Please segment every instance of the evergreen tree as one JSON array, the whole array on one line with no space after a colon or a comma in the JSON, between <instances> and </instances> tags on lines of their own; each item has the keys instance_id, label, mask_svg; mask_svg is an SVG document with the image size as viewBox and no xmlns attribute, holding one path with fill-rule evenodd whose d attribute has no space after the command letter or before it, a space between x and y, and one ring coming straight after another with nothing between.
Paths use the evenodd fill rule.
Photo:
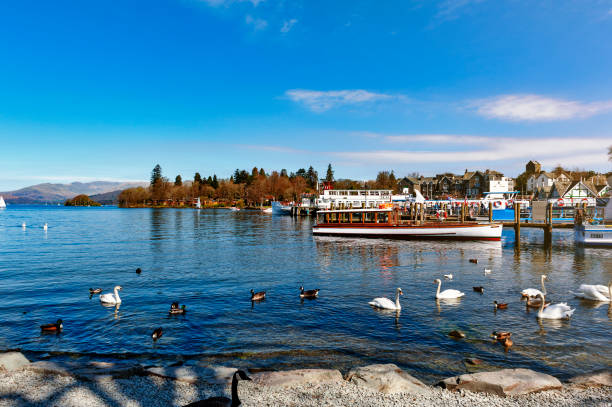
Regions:
<instances>
[{"instance_id":1,"label":"evergreen tree","mask_svg":"<svg viewBox=\"0 0 612 407\"><path fill-rule=\"evenodd\" d=\"M329 164L328 165L325 181L328 182L332 182L334 179L334 173L332 169L331 163Z\"/></svg>"},{"instance_id":2,"label":"evergreen tree","mask_svg":"<svg viewBox=\"0 0 612 407\"><path fill-rule=\"evenodd\" d=\"M318 175L316 171L314 170L312 166L310 166L306 174L306 179L310 188L315 188L318 182Z\"/></svg>"},{"instance_id":3,"label":"evergreen tree","mask_svg":"<svg viewBox=\"0 0 612 407\"><path fill-rule=\"evenodd\" d=\"M255 167L252 169L251 176L252 177L254 178L258 176L258 169L259 168Z\"/></svg>"},{"instance_id":4,"label":"evergreen tree","mask_svg":"<svg viewBox=\"0 0 612 407\"><path fill-rule=\"evenodd\" d=\"M202 179L200 173L198 172L196 172L194 176L194 183L200 184L202 183Z\"/></svg>"},{"instance_id":5,"label":"evergreen tree","mask_svg":"<svg viewBox=\"0 0 612 407\"><path fill-rule=\"evenodd\" d=\"M209 175L206 181L206 183L210 186L212 186L213 182L213 178L210 176Z\"/></svg>"},{"instance_id":6,"label":"evergreen tree","mask_svg":"<svg viewBox=\"0 0 612 407\"><path fill-rule=\"evenodd\" d=\"M285 169L281 169L280 176L283 177L288 177L287 170Z\"/></svg>"},{"instance_id":7,"label":"evergreen tree","mask_svg":"<svg viewBox=\"0 0 612 407\"><path fill-rule=\"evenodd\" d=\"M174 185L177 186L182 186L182 179L181 175L177 175L175 179Z\"/></svg>"},{"instance_id":8,"label":"evergreen tree","mask_svg":"<svg viewBox=\"0 0 612 407\"><path fill-rule=\"evenodd\" d=\"M260 176L266 176L265 172L263 168L260 168L259 173Z\"/></svg>"},{"instance_id":9,"label":"evergreen tree","mask_svg":"<svg viewBox=\"0 0 612 407\"><path fill-rule=\"evenodd\" d=\"M214 174L213 177L211 184L211 186L215 189L217 189L219 186L219 182L218 182L216 174Z\"/></svg>"},{"instance_id":10,"label":"evergreen tree","mask_svg":"<svg viewBox=\"0 0 612 407\"><path fill-rule=\"evenodd\" d=\"M162 170L160 165L158 163L154 168L151 173L151 184L152 186L156 184L156 182L157 182L162 179Z\"/></svg>"}]
</instances>

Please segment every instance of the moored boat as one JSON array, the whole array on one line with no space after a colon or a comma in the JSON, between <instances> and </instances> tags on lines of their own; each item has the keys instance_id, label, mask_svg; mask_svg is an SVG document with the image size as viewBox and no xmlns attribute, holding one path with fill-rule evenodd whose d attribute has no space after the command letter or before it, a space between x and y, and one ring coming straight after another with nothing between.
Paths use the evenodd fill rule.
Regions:
<instances>
[{"instance_id":1,"label":"moored boat","mask_svg":"<svg viewBox=\"0 0 612 407\"><path fill-rule=\"evenodd\" d=\"M384 207L382 208L372 208L318 211L317 216L317 222L313 227L313 235L379 238L406 239L436 239L501 241L502 224L491 223L436 221L419 220L416 216L412 216L399 208Z\"/></svg>"},{"instance_id":2,"label":"moored boat","mask_svg":"<svg viewBox=\"0 0 612 407\"><path fill-rule=\"evenodd\" d=\"M586 219L585 215L583 210L579 210L575 216L574 235L575 243L579 245L592 246L612 247L612 198L610 198L604 210L604 214L603 219L597 221Z\"/></svg>"}]
</instances>

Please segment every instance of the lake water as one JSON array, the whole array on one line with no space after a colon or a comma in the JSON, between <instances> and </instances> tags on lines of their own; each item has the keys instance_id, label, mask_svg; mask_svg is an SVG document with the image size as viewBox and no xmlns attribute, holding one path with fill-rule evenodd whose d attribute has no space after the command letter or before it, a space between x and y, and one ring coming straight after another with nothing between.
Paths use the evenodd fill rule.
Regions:
<instances>
[{"instance_id":1,"label":"lake water","mask_svg":"<svg viewBox=\"0 0 612 407\"><path fill-rule=\"evenodd\" d=\"M484 368L526 367L565 378L582 371L612 366L612 312L607 305L577 300L569 293L582 283L605 284L612 278L612 250L574 247L571 230L555 230L552 250L543 248L543 231L523 229L521 250L515 249L513 230L504 230L502 242L428 242L325 238L311 236L312 220L266 215L255 211L147 209L38 207L14 205L0 212L0 349L22 348L30 357L113 358L135 358L149 364L212 363L263 369L282 369L304 367L332 367L344 370L356 365L393 362L427 382L465 372L464 358L481 358ZM576 311L571 321L537 321L535 311L527 311L518 292L527 287L539 288L540 274L548 274L548 300L568 302ZM442 287L463 290L466 297L455 303L436 302L434 279L452 272L454 280L444 281ZM403 289L401 313L375 311L366 303L376 296L394 297L396 286ZM98 296L89 297L89 287L103 287L107 293L116 285L122 285L120 309L100 305ZM488 338L492 330L510 330L515 344L508 352ZM64 320L64 331L58 335L41 334L39 325L60 319ZM321 289L319 299L300 301L299 286ZM172 301L188 305L186 316L167 315ZM251 304L249 289L267 290L267 300ZM455 340L446 335L456 328L466 333L467 339ZM161 325L165 335L155 344L149 334ZM492 300L510 303L508 309L494 312ZM484 294L474 293L472 286L485 286ZM478 264L469 263L469 258L479 258ZM484 275L484 267L492 269L492 274Z\"/></svg>"}]
</instances>

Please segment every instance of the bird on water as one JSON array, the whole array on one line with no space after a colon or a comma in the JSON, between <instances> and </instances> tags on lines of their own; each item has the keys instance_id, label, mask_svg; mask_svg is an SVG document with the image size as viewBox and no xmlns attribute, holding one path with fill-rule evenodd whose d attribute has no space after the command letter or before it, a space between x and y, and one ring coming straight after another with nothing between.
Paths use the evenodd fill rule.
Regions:
<instances>
[{"instance_id":1,"label":"bird on water","mask_svg":"<svg viewBox=\"0 0 612 407\"><path fill-rule=\"evenodd\" d=\"M60 318L55 322L57 323L41 325L40 327L42 332L60 332L63 328L63 322Z\"/></svg>"},{"instance_id":2,"label":"bird on water","mask_svg":"<svg viewBox=\"0 0 612 407\"><path fill-rule=\"evenodd\" d=\"M255 292L252 288L250 291L251 295L251 301L257 301L264 300L266 295L266 291Z\"/></svg>"},{"instance_id":3,"label":"bird on water","mask_svg":"<svg viewBox=\"0 0 612 407\"><path fill-rule=\"evenodd\" d=\"M319 289L305 290L304 289L302 285L300 288L300 298L314 298L318 297Z\"/></svg>"}]
</instances>

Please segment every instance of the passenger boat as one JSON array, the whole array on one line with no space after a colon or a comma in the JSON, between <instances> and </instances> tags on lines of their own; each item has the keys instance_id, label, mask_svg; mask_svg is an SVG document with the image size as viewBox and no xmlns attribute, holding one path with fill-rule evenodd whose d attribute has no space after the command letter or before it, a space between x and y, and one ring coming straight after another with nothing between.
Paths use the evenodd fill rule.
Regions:
<instances>
[{"instance_id":1,"label":"passenger boat","mask_svg":"<svg viewBox=\"0 0 612 407\"><path fill-rule=\"evenodd\" d=\"M381 208L344 209L336 210L321 210L317 212L317 222L313 227L313 235L379 238L406 239L437 239L501 241L502 224L490 223L420 220L415 216L411 216L408 212L397 207L385 206Z\"/></svg>"},{"instance_id":2,"label":"passenger boat","mask_svg":"<svg viewBox=\"0 0 612 407\"><path fill-rule=\"evenodd\" d=\"M289 204L283 204L280 202L276 201L272 201L271 203L272 213L275 215L291 215L291 210L292 206Z\"/></svg>"},{"instance_id":3,"label":"passenger boat","mask_svg":"<svg viewBox=\"0 0 612 407\"><path fill-rule=\"evenodd\" d=\"M610 198L604 210L604 215L602 220L597 222L585 218L583 210L578 210L575 217L574 234L575 243L579 245L592 246L612 247L612 198Z\"/></svg>"}]
</instances>

